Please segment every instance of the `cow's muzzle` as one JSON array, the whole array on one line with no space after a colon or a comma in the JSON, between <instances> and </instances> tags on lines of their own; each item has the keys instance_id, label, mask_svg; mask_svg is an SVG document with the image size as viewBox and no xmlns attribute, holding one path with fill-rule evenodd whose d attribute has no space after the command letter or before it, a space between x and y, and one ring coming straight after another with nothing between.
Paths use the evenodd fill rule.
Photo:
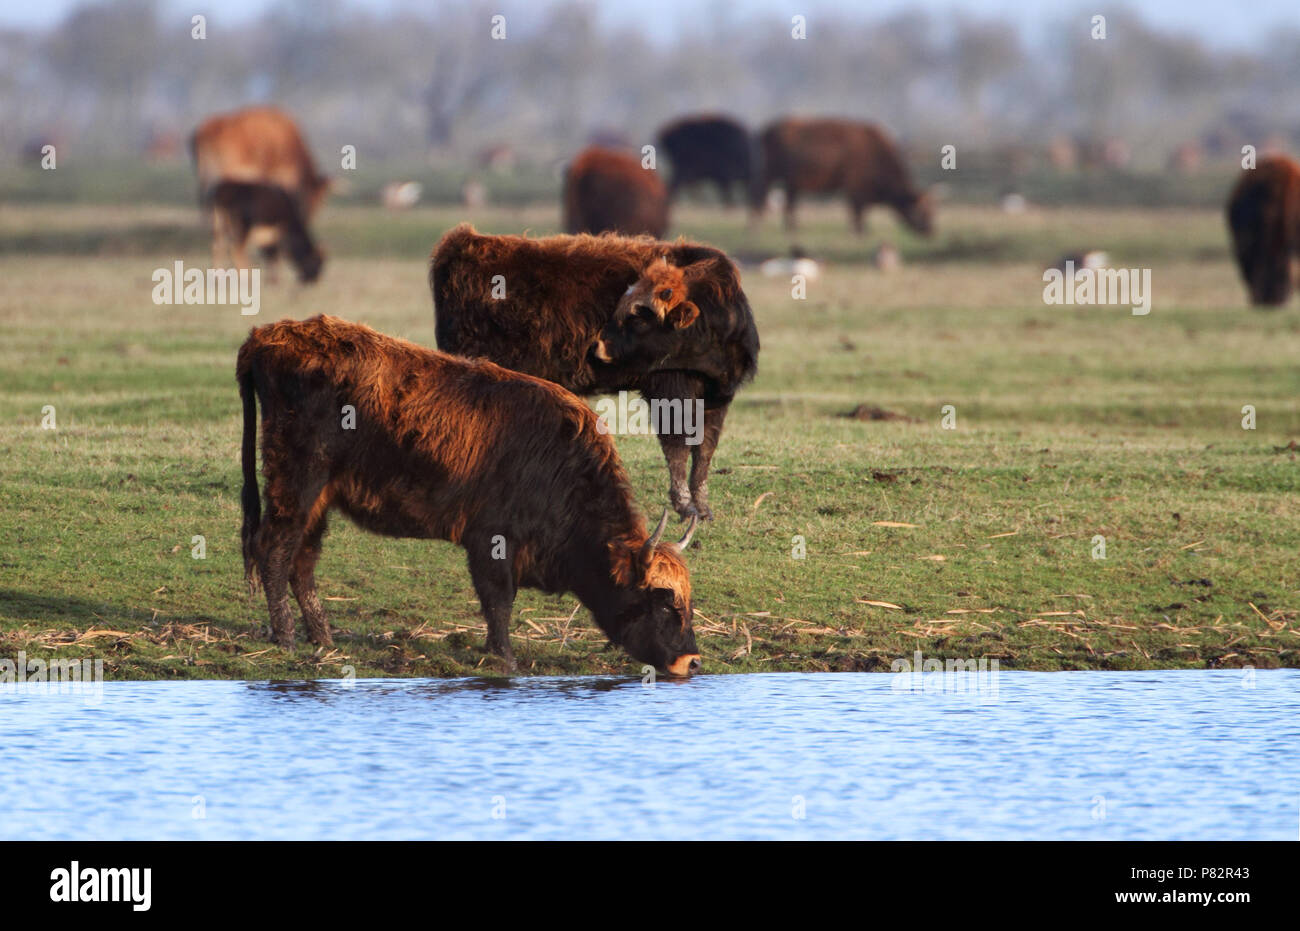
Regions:
<instances>
[{"instance_id":1,"label":"cow's muzzle","mask_svg":"<svg viewBox=\"0 0 1300 931\"><path fill-rule=\"evenodd\" d=\"M681 677L688 677L701 671L702 665L700 654L684 654L667 666L667 670L670 675Z\"/></svg>"}]
</instances>

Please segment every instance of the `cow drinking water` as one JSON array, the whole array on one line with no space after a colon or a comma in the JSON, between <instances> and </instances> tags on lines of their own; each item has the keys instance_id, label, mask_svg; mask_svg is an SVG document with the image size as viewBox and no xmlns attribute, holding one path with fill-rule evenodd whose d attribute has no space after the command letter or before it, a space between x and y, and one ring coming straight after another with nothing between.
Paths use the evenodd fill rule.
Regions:
<instances>
[{"instance_id":1,"label":"cow drinking water","mask_svg":"<svg viewBox=\"0 0 1300 931\"><path fill-rule=\"evenodd\" d=\"M576 594L611 641L622 646L632 657L676 676L699 671L689 573L681 555L696 527L693 520L680 543L661 542L669 513L650 534L633 505L628 482L611 439L598 430L595 415L579 398L551 383L484 362L457 359L334 317L318 316L303 322L287 320L254 329L238 353L237 374L243 405L243 549L247 579L264 585L274 641L292 647L295 627L287 594L292 590L313 643L333 643L313 578L329 511L339 509L361 528L381 535L446 540L462 545L487 624L487 648L514 668L508 624L518 586ZM256 475L257 402L261 401L265 513Z\"/></svg>"}]
</instances>

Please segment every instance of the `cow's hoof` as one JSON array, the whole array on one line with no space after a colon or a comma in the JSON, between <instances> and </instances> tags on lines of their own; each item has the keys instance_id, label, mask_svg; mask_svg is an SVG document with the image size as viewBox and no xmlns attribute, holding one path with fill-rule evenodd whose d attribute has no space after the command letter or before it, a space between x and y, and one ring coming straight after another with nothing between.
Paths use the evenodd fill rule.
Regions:
<instances>
[{"instance_id":1,"label":"cow's hoof","mask_svg":"<svg viewBox=\"0 0 1300 931\"><path fill-rule=\"evenodd\" d=\"M500 666L503 670L509 673L513 673L517 671L518 667L516 659L511 650L507 649L503 651L494 649L489 647L487 651L489 659L496 665Z\"/></svg>"}]
</instances>

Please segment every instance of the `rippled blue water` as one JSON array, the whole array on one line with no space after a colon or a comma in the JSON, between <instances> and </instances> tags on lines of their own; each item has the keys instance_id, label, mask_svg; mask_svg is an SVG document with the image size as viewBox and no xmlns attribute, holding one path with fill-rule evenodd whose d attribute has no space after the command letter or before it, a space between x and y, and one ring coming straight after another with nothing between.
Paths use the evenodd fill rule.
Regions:
<instances>
[{"instance_id":1,"label":"rippled blue water","mask_svg":"<svg viewBox=\"0 0 1300 931\"><path fill-rule=\"evenodd\" d=\"M0 691L0 838L244 838L396 839L415 838L859 838L1296 839L1300 826L1300 670L1254 672L1032 673L1003 672L980 692L898 687L911 681L889 674L729 675L644 686L638 679L380 680L345 682L109 682L98 696Z\"/></svg>"}]
</instances>

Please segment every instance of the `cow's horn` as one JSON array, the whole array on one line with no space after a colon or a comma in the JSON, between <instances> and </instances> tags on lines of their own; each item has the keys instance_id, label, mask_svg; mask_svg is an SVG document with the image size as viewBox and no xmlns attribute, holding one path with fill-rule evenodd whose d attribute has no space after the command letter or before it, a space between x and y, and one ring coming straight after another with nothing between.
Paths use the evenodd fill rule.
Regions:
<instances>
[{"instance_id":1,"label":"cow's horn","mask_svg":"<svg viewBox=\"0 0 1300 931\"><path fill-rule=\"evenodd\" d=\"M653 551L657 546L661 540L669 520L669 509L665 508L657 526L647 542L646 546L649 551Z\"/></svg>"},{"instance_id":2,"label":"cow's horn","mask_svg":"<svg viewBox=\"0 0 1300 931\"><path fill-rule=\"evenodd\" d=\"M656 548L661 540L669 519L669 511L666 507L658 525L650 537L643 546L641 553L642 563L648 568L651 562Z\"/></svg>"},{"instance_id":3,"label":"cow's horn","mask_svg":"<svg viewBox=\"0 0 1300 931\"><path fill-rule=\"evenodd\" d=\"M684 551L689 545L699 522L699 514L692 514L685 533L677 545L680 550Z\"/></svg>"}]
</instances>

